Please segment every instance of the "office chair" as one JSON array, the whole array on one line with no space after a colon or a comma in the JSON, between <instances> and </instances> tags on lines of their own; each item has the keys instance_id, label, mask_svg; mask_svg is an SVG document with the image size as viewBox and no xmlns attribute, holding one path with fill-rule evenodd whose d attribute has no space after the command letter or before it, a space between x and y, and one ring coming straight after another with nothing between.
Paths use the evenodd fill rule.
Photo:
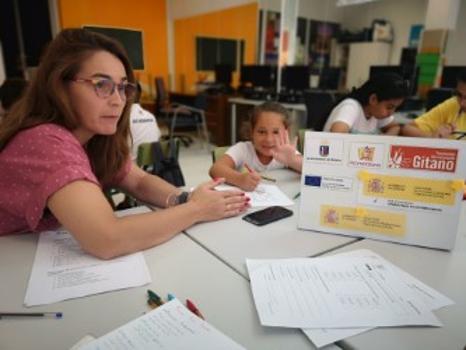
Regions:
<instances>
[{"instance_id":1,"label":"office chair","mask_svg":"<svg viewBox=\"0 0 466 350\"><path fill-rule=\"evenodd\" d=\"M154 165L154 157L152 151L152 143L143 143L138 146L138 149L136 163L143 171L152 172ZM112 188L104 191L104 194L111 205L113 210L122 210L138 206L139 205L136 199L126 194L123 201L116 205L113 199L113 195L121 192ZM177 161L179 157L180 140L178 138L174 138L173 142L166 140L160 141L160 146L165 157L172 157Z\"/></svg>"},{"instance_id":2,"label":"office chair","mask_svg":"<svg viewBox=\"0 0 466 350\"><path fill-rule=\"evenodd\" d=\"M335 96L332 92L318 91L306 91L304 94L304 102L306 106L307 114L307 121L306 125L307 129L311 129L315 131L322 131L324 127L331 110L335 103Z\"/></svg>"},{"instance_id":3,"label":"office chair","mask_svg":"<svg viewBox=\"0 0 466 350\"><path fill-rule=\"evenodd\" d=\"M209 146L209 137L205 115L205 110L207 107L207 96L204 94L198 94L195 98L193 106L169 101L169 96L165 88L164 80L160 77L156 77L155 80L156 91L157 95L155 104L157 116L166 124L169 130L168 137L170 140L177 136L185 146L189 146L194 141L189 135L178 134L174 133L176 128L196 128L199 138L203 137L206 145Z\"/></svg>"},{"instance_id":4,"label":"office chair","mask_svg":"<svg viewBox=\"0 0 466 350\"><path fill-rule=\"evenodd\" d=\"M217 146L219 147L215 147L212 151L212 163L215 163L216 161L217 160L223 156L229 148L231 146Z\"/></svg>"}]
</instances>

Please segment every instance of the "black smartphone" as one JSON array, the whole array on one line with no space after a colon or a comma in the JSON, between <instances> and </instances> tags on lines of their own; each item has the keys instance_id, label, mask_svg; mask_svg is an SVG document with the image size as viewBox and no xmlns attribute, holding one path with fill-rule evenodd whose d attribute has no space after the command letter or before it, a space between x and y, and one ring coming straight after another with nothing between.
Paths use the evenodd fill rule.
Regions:
<instances>
[{"instance_id":1,"label":"black smartphone","mask_svg":"<svg viewBox=\"0 0 466 350\"><path fill-rule=\"evenodd\" d=\"M282 219L293 215L293 212L290 210L280 206L273 206L245 215L242 219L253 224L260 226Z\"/></svg>"}]
</instances>

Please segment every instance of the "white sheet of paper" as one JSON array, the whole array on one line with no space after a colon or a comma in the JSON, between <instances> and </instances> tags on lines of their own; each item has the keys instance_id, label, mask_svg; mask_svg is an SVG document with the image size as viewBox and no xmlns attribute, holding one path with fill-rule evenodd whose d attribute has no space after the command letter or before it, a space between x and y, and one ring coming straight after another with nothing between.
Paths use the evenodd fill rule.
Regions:
<instances>
[{"instance_id":1,"label":"white sheet of paper","mask_svg":"<svg viewBox=\"0 0 466 350\"><path fill-rule=\"evenodd\" d=\"M107 334L84 346L81 350L111 350L116 349L135 350L158 349L203 349L205 350L212 349L237 350L246 349L241 346L206 322L195 315L182 305L178 299L173 300Z\"/></svg>"},{"instance_id":2,"label":"white sheet of paper","mask_svg":"<svg viewBox=\"0 0 466 350\"><path fill-rule=\"evenodd\" d=\"M401 277L406 284L419 299L423 301L426 306L431 310L436 310L446 306L454 304L452 300L428 286L406 272L397 267L370 250L362 249L343 253L334 256L342 257L345 256L375 256L391 266L394 271ZM317 347L321 347L335 342L367 331L374 328L339 328L327 329L302 329L304 333L313 343Z\"/></svg>"},{"instance_id":3,"label":"white sheet of paper","mask_svg":"<svg viewBox=\"0 0 466 350\"><path fill-rule=\"evenodd\" d=\"M251 199L250 203L251 207L257 207L280 206L290 206L295 203L285 195L276 185L260 183L254 191L249 192L245 192L247 196ZM222 184L223 185L216 186L215 189L220 191L231 190L238 190L238 188L230 185Z\"/></svg>"},{"instance_id":4,"label":"white sheet of paper","mask_svg":"<svg viewBox=\"0 0 466 350\"><path fill-rule=\"evenodd\" d=\"M142 252L137 253L110 260L101 260L84 252L71 234L63 229L56 231L46 231L41 233L27 290L24 303L27 306L42 305L79 297L115 290L144 285L152 281Z\"/></svg>"},{"instance_id":5,"label":"white sheet of paper","mask_svg":"<svg viewBox=\"0 0 466 350\"><path fill-rule=\"evenodd\" d=\"M424 303L418 299L396 273L383 260L372 257L359 256L355 257L265 260L246 260L251 282L251 286L256 306L262 325L271 326L309 328L362 328L382 326L423 325L441 326L440 322Z\"/></svg>"}]
</instances>

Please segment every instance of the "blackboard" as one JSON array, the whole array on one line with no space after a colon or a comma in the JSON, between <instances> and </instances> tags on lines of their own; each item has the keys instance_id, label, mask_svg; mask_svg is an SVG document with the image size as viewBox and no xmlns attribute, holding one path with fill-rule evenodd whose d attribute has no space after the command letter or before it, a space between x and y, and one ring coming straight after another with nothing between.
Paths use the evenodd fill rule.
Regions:
<instances>
[{"instance_id":1,"label":"blackboard","mask_svg":"<svg viewBox=\"0 0 466 350\"><path fill-rule=\"evenodd\" d=\"M84 26L85 29L89 30L106 35L119 41L123 45L127 52L129 58L132 65L133 69L142 70L144 69L144 59L143 48L142 31L136 30L102 27Z\"/></svg>"}]
</instances>

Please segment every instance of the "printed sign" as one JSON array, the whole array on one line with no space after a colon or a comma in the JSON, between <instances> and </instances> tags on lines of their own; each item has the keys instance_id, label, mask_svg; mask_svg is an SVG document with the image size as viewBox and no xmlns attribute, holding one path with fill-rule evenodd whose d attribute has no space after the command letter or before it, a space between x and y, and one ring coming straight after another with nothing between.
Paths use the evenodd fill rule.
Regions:
<instances>
[{"instance_id":1,"label":"printed sign","mask_svg":"<svg viewBox=\"0 0 466 350\"><path fill-rule=\"evenodd\" d=\"M462 211L466 172L466 142L445 139L415 138L359 134L344 134L320 132L306 132L305 139L301 185L301 196L298 221L298 228L339 234L449 250L455 245L459 219Z\"/></svg>"},{"instance_id":2,"label":"printed sign","mask_svg":"<svg viewBox=\"0 0 466 350\"><path fill-rule=\"evenodd\" d=\"M457 170L456 169L458 150L456 149L434 148L398 145L391 145L390 150L388 166L390 168L435 171L453 173Z\"/></svg>"}]
</instances>

